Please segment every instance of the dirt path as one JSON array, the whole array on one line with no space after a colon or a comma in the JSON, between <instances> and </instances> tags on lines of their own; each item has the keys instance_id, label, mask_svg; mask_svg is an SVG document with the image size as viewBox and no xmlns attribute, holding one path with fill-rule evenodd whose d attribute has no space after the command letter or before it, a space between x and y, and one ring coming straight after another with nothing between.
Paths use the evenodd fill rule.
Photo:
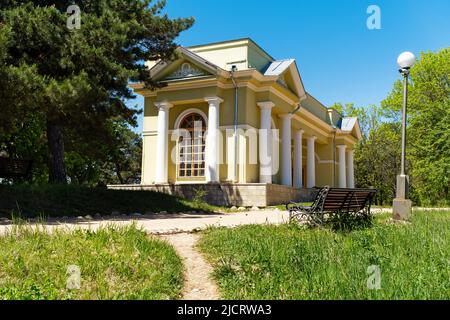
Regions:
<instances>
[{"instance_id":1,"label":"dirt path","mask_svg":"<svg viewBox=\"0 0 450 320\"><path fill-rule=\"evenodd\" d=\"M185 286L183 292L183 300L216 300L220 299L217 287L213 280L211 278L212 268L205 260L201 254L195 247L196 244L200 237L200 235L188 233L182 233L178 234L166 235L160 236L172 245L183 260L185 271Z\"/></svg>"}]
</instances>

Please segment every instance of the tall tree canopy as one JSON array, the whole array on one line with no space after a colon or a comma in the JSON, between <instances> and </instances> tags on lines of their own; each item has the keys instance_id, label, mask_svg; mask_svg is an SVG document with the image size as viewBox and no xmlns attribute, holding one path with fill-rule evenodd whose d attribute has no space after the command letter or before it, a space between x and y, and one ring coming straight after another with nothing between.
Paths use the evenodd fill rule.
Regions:
<instances>
[{"instance_id":1,"label":"tall tree canopy","mask_svg":"<svg viewBox=\"0 0 450 320\"><path fill-rule=\"evenodd\" d=\"M414 189L420 201L425 204L430 204L450 202L450 47L435 53L433 52L422 53L418 62L411 70L411 80L408 105L408 158L411 168L410 172ZM386 118L392 121L400 118L402 102L402 86L399 80L390 95L382 103L382 109Z\"/></svg>"},{"instance_id":2,"label":"tall tree canopy","mask_svg":"<svg viewBox=\"0 0 450 320\"><path fill-rule=\"evenodd\" d=\"M425 205L450 204L450 47L436 52L422 53L417 63L411 70L411 82L409 87L407 141L407 169L411 177L411 197L415 203ZM403 90L402 81L400 80L395 83L392 91L380 106L372 106L368 108L356 107L352 104L335 104L333 107L342 113L349 116L358 116L364 132L364 137L357 147L355 155L355 164L357 184L364 187L374 187L379 190L378 199L381 204L390 204L395 196L396 176L399 172L400 164L401 140L401 127Z\"/></svg>"},{"instance_id":3,"label":"tall tree canopy","mask_svg":"<svg viewBox=\"0 0 450 320\"><path fill-rule=\"evenodd\" d=\"M67 172L64 160L65 150L65 134L71 134L87 144L99 137L111 137L111 120L119 121L135 126L137 110L128 107L123 101L134 96L128 85L130 81L142 81L149 87L155 86L143 61L172 58L176 48L174 41L178 35L192 25L194 19L172 19L161 13L166 1L153 2L149 0L75 0L67 1L34 0L8 0L0 2L0 77L0 91L1 116L0 133L7 133L26 125L30 115L42 119L47 139L49 182L67 183ZM67 28L68 7L74 4L81 8L81 29L72 29Z\"/></svg>"}]
</instances>

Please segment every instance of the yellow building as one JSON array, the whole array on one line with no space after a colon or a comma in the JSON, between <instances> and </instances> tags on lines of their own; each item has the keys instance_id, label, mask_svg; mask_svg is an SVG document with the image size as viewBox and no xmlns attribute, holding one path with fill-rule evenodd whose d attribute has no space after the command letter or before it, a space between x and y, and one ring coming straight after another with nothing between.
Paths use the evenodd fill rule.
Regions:
<instances>
[{"instance_id":1,"label":"yellow building","mask_svg":"<svg viewBox=\"0 0 450 320\"><path fill-rule=\"evenodd\" d=\"M194 196L198 189L206 190L206 199L212 203L223 205L264 206L282 203L307 197L313 186L325 186L354 187L353 159L353 148L361 137L361 132L356 118L344 118L333 109L328 109L306 92L295 59L276 60L249 38L178 49L178 57L175 61L148 63L152 78L165 86L152 91L139 84L133 85L135 92L145 97L143 136L142 181L141 186L114 186L120 188L154 190L190 197Z\"/></svg>"}]
</instances>

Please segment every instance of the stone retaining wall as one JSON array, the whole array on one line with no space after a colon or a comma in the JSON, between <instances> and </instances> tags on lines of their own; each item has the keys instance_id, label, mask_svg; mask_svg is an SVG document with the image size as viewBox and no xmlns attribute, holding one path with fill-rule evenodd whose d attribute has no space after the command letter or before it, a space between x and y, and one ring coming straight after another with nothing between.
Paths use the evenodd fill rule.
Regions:
<instances>
[{"instance_id":1,"label":"stone retaining wall","mask_svg":"<svg viewBox=\"0 0 450 320\"><path fill-rule=\"evenodd\" d=\"M108 188L112 190L139 190L160 192L178 196L189 199L193 199L201 191L205 192L204 200L211 204L221 206L239 206L250 207L254 206L263 207L282 204L285 204L291 201L300 202L308 202L314 199L316 191L312 189L298 189L286 186L270 184L239 184L224 183L220 184L166 184L144 185L109 185Z\"/></svg>"}]
</instances>

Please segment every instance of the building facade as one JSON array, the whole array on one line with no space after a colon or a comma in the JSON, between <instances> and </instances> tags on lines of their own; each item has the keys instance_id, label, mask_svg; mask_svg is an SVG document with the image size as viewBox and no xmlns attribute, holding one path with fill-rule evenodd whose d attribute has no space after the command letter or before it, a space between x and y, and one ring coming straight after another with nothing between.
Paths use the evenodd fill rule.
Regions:
<instances>
[{"instance_id":1,"label":"building facade","mask_svg":"<svg viewBox=\"0 0 450 320\"><path fill-rule=\"evenodd\" d=\"M133 85L135 92L145 97L143 136L142 179L141 186L113 186L120 188L153 190L191 197L200 189L206 190L208 202L221 205L263 206L284 203L291 200L298 201L311 194L311 188L325 185L354 188L353 148L361 137L361 132L356 118L344 118L333 109L328 109L306 91L294 59L276 60L250 39L236 40L178 49L178 57L175 61L149 63L152 79L164 85L159 89L151 90L138 83Z\"/></svg>"}]
</instances>

